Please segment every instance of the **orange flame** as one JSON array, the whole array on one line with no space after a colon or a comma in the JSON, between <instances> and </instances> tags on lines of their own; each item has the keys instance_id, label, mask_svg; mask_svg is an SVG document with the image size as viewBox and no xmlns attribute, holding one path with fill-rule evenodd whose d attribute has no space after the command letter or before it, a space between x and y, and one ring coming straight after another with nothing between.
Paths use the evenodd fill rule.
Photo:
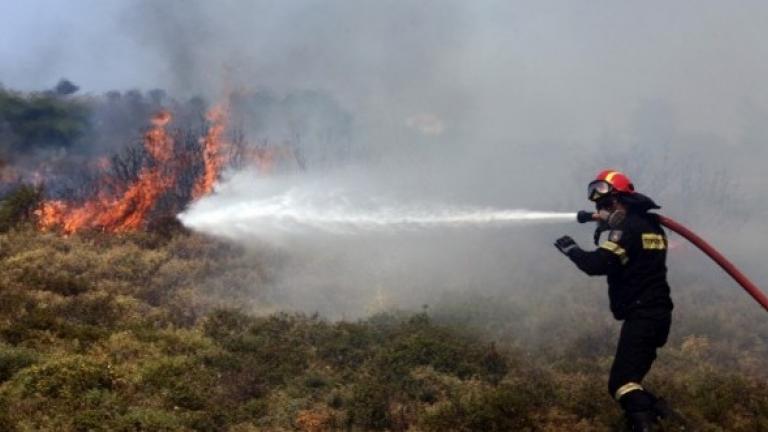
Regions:
<instances>
[{"instance_id":1,"label":"orange flame","mask_svg":"<svg viewBox=\"0 0 768 432\"><path fill-rule=\"evenodd\" d=\"M226 162L224 155L228 145L223 138L227 123L227 110L222 106L216 106L207 113L207 119L211 123L207 133L200 141L202 145L203 149L204 173L194 187L192 196L195 200L212 192L215 183L222 169Z\"/></svg>"},{"instance_id":2,"label":"orange flame","mask_svg":"<svg viewBox=\"0 0 768 432\"><path fill-rule=\"evenodd\" d=\"M149 217L159 200L177 184L177 177L183 172L179 162L174 157L174 140L165 129L172 119L170 112L164 111L155 115L151 120L152 127L144 135L144 145L150 160L148 164L139 170L137 181L127 185L111 184L111 179L105 175L102 181L101 190L95 197L79 205L58 200L43 201L37 212L39 229L47 231L57 229L66 234L71 234L82 230L95 229L112 232L123 232L139 230L145 227ZM206 115L209 125L207 132L200 140L204 170L192 187L191 196L194 201L211 193L224 167L230 162L229 153L236 146L226 141L224 137L228 122L228 109L223 104L212 108ZM246 162L264 174L270 174L279 160L293 160L300 166L299 158L290 146L265 146L243 149L241 155ZM102 159L95 164L102 171L106 171L110 161Z\"/></svg>"},{"instance_id":3,"label":"orange flame","mask_svg":"<svg viewBox=\"0 0 768 432\"><path fill-rule=\"evenodd\" d=\"M37 212L39 227L44 230L51 230L59 226L64 233L69 234L85 229L100 229L113 232L123 232L136 230L142 227L149 213L154 207L157 201L175 182L174 176L169 164L173 154L173 140L165 128L172 118L170 113L164 111L155 115L152 120L153 127L145 134L144 141L145 148L154 161L152 165L141 169L136 182L125 189L121 196L114 198L101 195L76 208L62 201L44 201Z\"/></svg>"}]
</instances>

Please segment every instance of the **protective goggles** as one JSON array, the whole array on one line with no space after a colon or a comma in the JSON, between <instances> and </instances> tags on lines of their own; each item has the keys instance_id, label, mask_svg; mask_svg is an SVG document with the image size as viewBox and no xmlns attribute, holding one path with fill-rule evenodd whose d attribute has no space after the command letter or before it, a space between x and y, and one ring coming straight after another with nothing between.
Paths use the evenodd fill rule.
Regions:
<instances>
[{"instance_id":1,"label":"protective goggles","mask_svg":"<svg viewBox=\"0 0 768 432\"><path fill-rule=\"evenodd\" d=\"M588 199L595 202L604 197L612 193L614 189L612 185L607 182L603 180L595 180L588 185Z\"/></svg>"}]
</instances>

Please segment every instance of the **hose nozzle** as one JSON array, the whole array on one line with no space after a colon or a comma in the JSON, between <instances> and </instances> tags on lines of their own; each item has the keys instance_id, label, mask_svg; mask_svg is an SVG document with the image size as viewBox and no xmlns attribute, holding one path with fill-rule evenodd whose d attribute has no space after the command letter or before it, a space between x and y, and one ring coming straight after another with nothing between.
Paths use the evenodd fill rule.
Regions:
<instances>
[{"instance_id":1,"label":"hose nozzle","mask_svg":"<svg viewBox=\"0 0 768 432\"><path fill-rule=\"evenodd\" d=\"M585 223L598 220L599 218L597 214L596 213L584 210L582 210L577 213L577 221L582 224Z\"/></svg>"}]
</instances>

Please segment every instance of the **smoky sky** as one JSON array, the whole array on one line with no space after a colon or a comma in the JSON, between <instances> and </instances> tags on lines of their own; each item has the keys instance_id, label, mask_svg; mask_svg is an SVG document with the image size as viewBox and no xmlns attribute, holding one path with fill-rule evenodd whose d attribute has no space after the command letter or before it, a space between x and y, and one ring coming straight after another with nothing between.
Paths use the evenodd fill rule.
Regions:
<instances>
[{"instance_id":1,"label":"smoky sky","mask_svg":"<svg viewBox=\"0 0 768 432\"><path fill-rule=\"evenodd\" d=\"M552 163L564 163L592 148L600 137L620 141L633 132L639 112L655 104L671 117L660 133L686 133L710 142L718 140L739 158L745 143L764 131L761 120L768 110L768 91L762 83L768 72L768 48L764 43L768 6L761 2L726 3L713 1L652 2L630 5L607 1L588 2L426 1L125 1L103 2L84 0L68 2L38 1L5 4L0 32L0 84L30 91L52 87L61 76L71 79L86 92L96 93L111 90L164 88L177 96L203 95L214 100L225 92L264 89L279 91L310 89L330 92L354 113L368 141L388 141L392 147L415 140L407 119L424 114L439 119L445 152L462 153L469 148L477 163L492 163L528 152L549 152ZM753 170L745 170L745 181L755 181Z\"/></svg>"},{"instance_id":2,"label":"smoky sky","mask_svg":"<svg viewBox=\"0 0 768 432\"><path fill-rule=\"evenodd\" d=\"M46 90L64 76L79 85L82 93L96 94L111 90L164 88L179 98L201 95L213 101L230 92L315 90L332 95L354 117L354 143L379 164L370 174L394 190L438 200L504 208L536 208L542 210L575 210L585 205L584 186L598 170L608 167L624 169L671 214L702 227L710 237L744 262L762 282L768 275L756 258L767 230L758 222L768 215L764 179L768 109L768 44L768 3L756 1L650 1L633 3L609 1L330 1L308 0L284 1L46 1L6 2L0 15L0 83L11 89ZM406 253L392 240L385 246L363 248L393 266L383 279L391 284L418 276L420 285L438 285L449 279L501 285L514 278L511 261L552 263L549 237L559 234L551 227L539 233L509 233L508 242L493 234L457 238L446 247L413 246ZM482 250L487 258L475 267L437 277L439 269L454 266L469 250ZM365 281L380 266L360 266L355 282ZM412 259L431 271L416 273L402 269ZM586 242L591 238L587 229L563 228ZM291 279L296 284L318 279L309 273ZM328 260L346 261L343 250ZM339 280L320 281L338 287Z\"/></svg>"},{"instance_id":3,"label":"smoky sky","mask_svg":"<svg viewBox=\"0 0 768 432\"><path fill-rule=\"evenodd\" d=\"M0 42L0 82L9 87L28 89L48 88L64 75L91 92L131 88L166 88L177 94L213 94L226 88L320 88L337 94L355 110L362 109L378 121L401 123L403 113L430 111L441 116L452 129L483 127L497 137L553 138L592 139L597 132L622 126L640 100L669 100L683 128L714 131L733 139L743 130L747 111L763 108L768 101L768 91L760 84L768 69L768 47L763 44L768 7L762 2L725 3L712 1L650 2L634 5L611 2L313 1L124 1L104 2L81 0L71 2L37 1L4 4Z\"/></svg>"}]
</instances>

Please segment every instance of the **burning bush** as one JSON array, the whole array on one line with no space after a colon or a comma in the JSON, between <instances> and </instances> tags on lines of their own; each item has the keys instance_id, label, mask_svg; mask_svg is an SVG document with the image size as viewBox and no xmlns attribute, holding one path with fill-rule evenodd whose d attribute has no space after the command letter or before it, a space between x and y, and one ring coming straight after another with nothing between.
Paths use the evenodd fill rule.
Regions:
<instances>
[{"instance_id":1,"label":"burning bush","mask_svg":"<svg viewBox=\"0 0 768 432\"><path fill-rule=\"evenodd\" d=\"M176 168L172 162L174 141L165 129L172 118L170 113L164 111L157 114L152 120L152 127L144 136L145 150L149 156L148 162L140 168L133 184L119 185L114 188L120 191L114 195L104 190L100 190L97 196L78 205L74 205L59 200L43 202L39 212L41 228L45 230L60 227L66 233L71 233L86 229L99 229L112 232L134 231L144 227L148 216L160 198L174 185Z\"/></svg>"},{"instance_id":2,"label":"burning bush","mask_svg":"<svg viewBox=\"0 0 768 432\"><path fill-rule=\"evenodd\" d=\"M294 153L282 151L268 147L246 148L242 137L229 141L225 134L229 117L227 107L216 106L207 113L207 132L197 140L188 132L168 130L173 118L169 111L161 111L152 118L152 127L143 135L143 148L127 147L121 155L112 156L110 171L101 166L102 172L91 192L78 200L67 201L60 199L44 200L37 210L40 230L58 230L66 234L87 230L94 230L118 233L137 231L150 227L171 232L176 225L175 216L190 203L211 193L223 170L234 164L252 166L266 173L271 171L277 158L296 157Z\"/></svg>"},{"instance_id":3,"label":"burning bush","mask_svg":"<svg viewBox=\"0 0 768 432\"><path fill-rule=\"evenodd\" d=\"M36 189L44 199L36 209L40 229L68 234L90 230L118 233L149 229L166 230L169 234L178 227L174 217L192 201L211 193L223 170L229 167L241 168L250 167L268 175L279 166L302 170L306 168L305 152L309 151L318 164L326 164L329 153L337 160L344 159L349 149L349 116L331 99L320 93L306 92L289 95L282 99L260 93L235 95L206 111L206 103L197 97L181 104L159 89L145 95L137 91L111 92L102 97L72 96L78 87L65 79L52 91L28 94L0 90L0 141L6 146L0 149L0 196L22 184L32 185L7 196L14 199ZM30 211L20 203L10 203L11 214L0 214L0 229L7 229ZM137 144L132 138L148 118L151 124ZM246 130L254 136L246 141Z\"/></svg>"}]
</instances>

